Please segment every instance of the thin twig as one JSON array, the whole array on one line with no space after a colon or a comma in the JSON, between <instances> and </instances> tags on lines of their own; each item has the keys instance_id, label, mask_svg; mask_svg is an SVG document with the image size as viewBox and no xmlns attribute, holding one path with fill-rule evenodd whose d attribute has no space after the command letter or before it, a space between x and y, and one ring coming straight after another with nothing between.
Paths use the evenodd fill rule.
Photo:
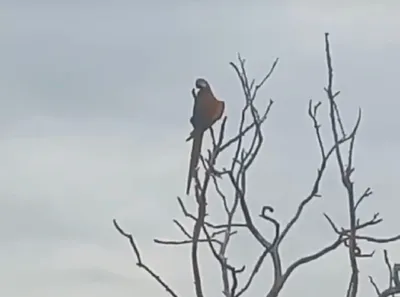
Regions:
<instances>
[{"instance_id":1,"label":"thin twig","mask_svg":"<svg viewBox=\"0 0 400 297\"><path fill-rule=\"evenodd\" d=\"M123 236L128 239L137 260L137 265L138 267L143 269L155 279L170 295L174 297L178 297L178 296L162 278L158 275L150 268L145 264L142 261L140 253L138 248L133 238L132 234L126 233L119 225L115 219L113 219L113 222L114 226L119 233Z\"/></svg>"}]
</instances>

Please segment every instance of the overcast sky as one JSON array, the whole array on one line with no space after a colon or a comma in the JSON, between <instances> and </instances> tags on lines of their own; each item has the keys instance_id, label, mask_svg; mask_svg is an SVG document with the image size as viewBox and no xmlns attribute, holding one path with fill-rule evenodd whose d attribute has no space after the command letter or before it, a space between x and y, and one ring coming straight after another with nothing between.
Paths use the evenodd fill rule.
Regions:
<instances>
[{"instance_id":1,"label":"overcast sky","mask_svg":"<svg viewBox=\"0 0 400 297\"><path fill-rule=\"evenodd\" d=\"M240 52L246 59L251 77L262 77L277 56L280 61L273 76L258 97L261 107L270 97L276 101L265 129L265 145L250 173L250 204L255 216L263 204L272 204L276 210L276 218L285 223L293 214L302 198L309 192L320 159L307 109L309 99L326 101L323 90L326 83L324 52L324 31L330 34L337 89L342 91L339 101L348 125L354 123L358 106L363 108L363 118L356 149L356 189L360 192L370 185L376 194L366 201L360 213L366 220L379 211L385 220L381 225L372 229L373 234L390 235L400 232L398 213L400 206L397 186L400 178L399 92L400 62L399 1L387 1L377 4L373 1L290 1L278 4L271 1L204 1L12 1L0 3L0 104L0 295L10 297L166 296L165 292L143 271L137 268L128 243L113 230L112 219L117 218L123 227L135 235L145 260L183 296L194 296L188 249L155 246L153 237L183 239L171 220L184 219L175 200L178 195L193 205L192 198L184 195L190 145L184 141L190 131L189 121L192 102L190 91L196 77L207 77L217 96L226 101L227 133L231 136L235 132L243 99L235 74L228 64ZM333 161L320 190L324 198L314 201L282 247L283 265L333 242L335 237L321 214L327 211L338 224L346 225L348 205ZM321 260L302 268L290 278L281 296L343 296L348 282L348 257L344 248ZM375 258L361 261L361 297L375 296L367 275L374 274L382 287L387 285L382 249L378 249ZM230 253L234 265L253 264L261 248L247 238L236 242ZM206 252L202 252L201 267L208 296L220 296L219 271ZM268 260L265 267L250 293L254 296L264 296L271 272ZM391 260L400 262L400 244L390 246ZM214 221L221 217L217 202L213 210ZM327 129L328 120L325 108L320 117ZM325 138L329 140L329 130L325 130Z\"/></svg>"}]
</instances>

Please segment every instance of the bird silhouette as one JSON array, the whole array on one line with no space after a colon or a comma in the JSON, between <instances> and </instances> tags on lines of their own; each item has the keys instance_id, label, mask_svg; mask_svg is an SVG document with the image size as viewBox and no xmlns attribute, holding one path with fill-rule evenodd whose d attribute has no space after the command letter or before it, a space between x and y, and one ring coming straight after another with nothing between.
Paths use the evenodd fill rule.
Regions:
<instances>
[{"instance_id":1,"label":"bird silhouette","mask_svg":"<svg viewBox=\"0 0 400 297\"><path fill-rule=\"evenodd\" d=\"M198 78L195 83L195 85L198 90L194 104L192 117L190 119L193 129L186 141L193 139L192 150L191 149L190 162L187 183L186 194L189 195L192 180L200 158L202 142L205 131L211 127L214 123L222 117L225 107L225 102L217 99L214 95L208 82L202 78Z\"/></svg>"}]
</instances>

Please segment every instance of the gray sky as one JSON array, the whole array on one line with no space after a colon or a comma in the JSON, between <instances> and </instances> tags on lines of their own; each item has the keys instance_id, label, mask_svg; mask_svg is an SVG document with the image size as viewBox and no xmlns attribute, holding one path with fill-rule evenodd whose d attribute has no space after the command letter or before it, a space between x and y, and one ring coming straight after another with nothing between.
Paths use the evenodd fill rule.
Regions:
<instances>
[{"instance_id":1,"label":"gray sky","mask_svg":"<svg viewBox=\"0 0 400 297\"><path fill-rule=\"evenodd\" d=\"M176 195L184 196L190 144L183 142L190 130L188 122L192 101L190 90L196 77L204 76L210 81L217 96L226 101L228 120L227 134L234 134L243 100L238 82L228 63L240 52L248 61L248 72L259 78L278 56L280 61L275 73L259 97L260 105L271 97L276 101L265 131L265 145L250 174L251 186L249 202L256 216L262 204L273 204L278 220L286 223L310 189L318 164L319 158L311 123L306 114L308 99L325 100L323 89L326 82L324 51L324 32L330 31L337 87L343 92L339 100L348 124L353 123L359 106L365 111L356 149L356 189L360 191L370 185L376 194L364 204L361 213L366 220L378 210L384 218L383 225L371 229L372 234L391 235L399 231L397 210L400 206L396 187L400 176L400 160L396 155L400 149L398 83L400 65L399 4L397 0L373 5L373 1L288 1L283 4L254 1L238 5L233 1L168 1L163 4L151 1L70 1L5 1L1 3L0 134L0 295L9 297L80 296L166 296L165 292L147 275L136 267L127 242L114 231L111 220L116 217L123 227L135 235L145 259L183 296L194 296L188 248L167 248L154 245L151 238L182 238L171 219L183 217L176 202ZM326 211L340 224L346 224L346 202L333 161L320 191L325 196L311 205L282 248L283 264L317 250L333 240L334 236L321 215ZM348 256L343 248L322 260L301 269L287 283L282 296L343 296L348 278ZM381 249L373 259L361 261L361 296L375 296L366 276L373 274L383 287L387 284ZM236 241L231 253L233 264L253 263L260 248L245 238ZM204 249L202 264L207 294L220 294L219 272L211 258ZM265 296L265 282L271 278L270 263L266 265L250 293ZM221 218L219 200L210 205L213 219ZM391 259L400 262L399 245L391 245ZM327 113L325 108L320 117L327 128ZM221 161L228 161L229 153Z\"/></svg>"}]
</instances>

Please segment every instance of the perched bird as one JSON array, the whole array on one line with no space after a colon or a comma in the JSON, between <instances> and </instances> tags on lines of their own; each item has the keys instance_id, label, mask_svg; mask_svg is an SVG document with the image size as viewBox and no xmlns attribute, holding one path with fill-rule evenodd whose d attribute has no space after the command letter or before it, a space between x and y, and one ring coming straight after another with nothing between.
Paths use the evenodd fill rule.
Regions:
<instances>
[{"instance_id":1,"label":"perched bird","mask_svg":"<svg viewBox=\"0 0 400 297\"><path fill-rule=\"evenodd\" d=\"M204 132L208 129L218 120L222 117L225 107L225 102L217 99L214 95L208 82L202 78L198 78L195 83L195 87L198 89L195 100L193 109L193 113L190 121L193 126L193 130L190 134L186 141L193 139L192 149L190 157L189 173L188 174L186 194L189 195L192 179L198 164L201 152L201 148Z\"/></svg>"}]
</instances>

